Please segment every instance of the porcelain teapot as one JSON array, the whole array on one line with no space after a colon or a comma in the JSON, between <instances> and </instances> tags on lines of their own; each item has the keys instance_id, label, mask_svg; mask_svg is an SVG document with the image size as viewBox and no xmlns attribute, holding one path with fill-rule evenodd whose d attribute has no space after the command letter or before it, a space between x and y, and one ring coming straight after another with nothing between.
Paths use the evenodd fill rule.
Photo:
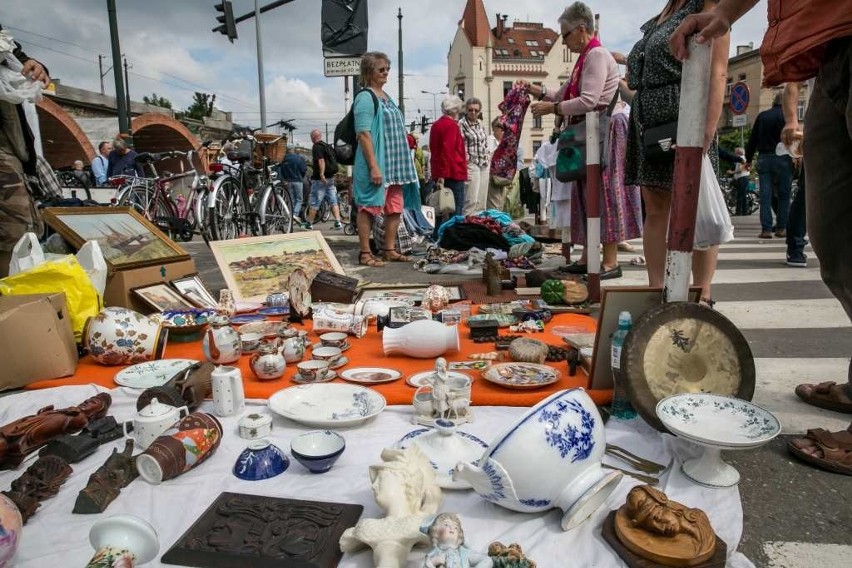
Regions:
<instances>
[{"instance_id":1,"label":"porcelain teapot","mask_svg":"<svg viewBox=\"0 0 852 568\"><path fill-rule=\"evenodd\" d=\"M286 363L296 363L302 360L305 350L305 343L303 337L295 336L282 340L280 348L280 353L284 358Z\"/></svg>"},{"instance_id":2,"label":"porcelain teapot","mask_svg":"<svg viewBox=\"0 0 852 568\"><path fill-rule=\"evenodd\" d=\"M601 466L606 444L603 422L593 401L582 388L556 392L532 408L494 440L478 461L469 463L461 462L456 465L452 478L467 481L481 497L509 509L521 512L542 512L557 507L563 510L562 529L568 530L579 525L604 503L620 481L622 474L616 471L605 473Z\"/></svg>"},{"instance_id":3,"label":"porcelain teapot","mask_svg":"<svg viewBox=\"0 0 852 568\"><path fill-rule=\"evenodd\" d=\"M145 449L152 444L155 439L189 413L189 409L185 406L178 408L159 402L157 398L153 398L150 403L138 412L133 420L123 423L123 429L126 437L132 437L136 443ZM132 433L127 429L132 425Z\"/></svg>"},{"instance_id":4,"label":"porcelain teapot","mask_svg":"<svg viewBox=\"0 0 852 568\"><path fill-rule=\"evenodd\" d=\"M226 364L236 362L242 354L242 347L239 333L231 327L229 317L218 315L210 318L208 322L208 328L203 338L202 347L206 358L210 361L217 364Z\"/></svg>"}]
</instances>

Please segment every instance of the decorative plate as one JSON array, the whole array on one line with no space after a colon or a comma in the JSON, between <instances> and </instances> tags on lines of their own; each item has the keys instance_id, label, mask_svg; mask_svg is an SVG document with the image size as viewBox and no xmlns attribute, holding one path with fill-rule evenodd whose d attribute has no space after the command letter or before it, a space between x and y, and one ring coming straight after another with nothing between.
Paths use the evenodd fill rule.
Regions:
<instances>
[{"instance_id":1,"label":"decorative plate","mask_svg":"<svg viewBox=\"0 0 852 568\"><path fill-rule=\"evenodd\" d=\"M467 318L467 322L472 322L490 320L496 320L499 328L504 328L517 323L517 318L510 314L505 314L497 313L495 314L490 314L472 315Z\"/></svg>"},{"instance_id":2,"label":"decorative plate","mask_svg":"<svg viewBox=\"0 0 852 568\"><path fill-rule=\"evenodd\" d=\"M241 301L236 301L235 304L237 314L254 312L263 307L263 304L259 302Z\"/></svg>"},{"instance_id":3,"label":"decorative plate","mask_svg":"<svg viewBox=\"0 0 852 568\"><path fill-rule=\"evenodd\" d=\"M267 316L280 316L285 315L289 313L289 307L265 307L257 310L257 313Z\"/></svg>"},{"instance_id":4,"label":"decorative plate","mask_svg":"<svg viewBox=\"0 0 852 568\"><path fill-rule=\"evenodd\" d=\"M230 318L229 319L229 323L235 325L240 325L248 323L263 321L265 320L266 316L261 314L244 314L236 315Z\"/></svg>"},{"instance_id":5,"label":"decorative plate","mask_svg":"<svg viewBox=\"0 0 852 568\"><path fill-rule=\"evenodd\" d=\"M182 335L196 333L202 330L207 324L209 317L216 314L216 310L198 309L190 310L170 310L153 314L149 317L155 321L162 322L165 328L169 330L170 335Z\"/></svg>"},{"instance_id":6,"label":"decorative plate","mask_svg":"<svg viewBox=\"0 0 852 568\"><path fill-rule=\"evenodd\" d=\"M324 428L335 428L360 425L382 412L386 405L386 399L374 390L356 385L336 383L302 385L286 388L273 394L269 399L269 406L272 411L286 418L305 425Z\"/></svg>"},{"instance_id":7,"label":"decorative plate","mask_svg":"<svg viewBox=\"0 0 852 568\"><path fill-rule=\"evenodd\" d=\"M197 360L187 359L164 359L132 365L120 371L115 375L114 380L118 385L137 389L144 389L162 386L179 372L197 363Z\"/></svg>"},{"instance_id":8,"label":"decorative plate","mask_svg":"<svg viewBox=\"0 0 852 568\"><path fill-rule=\"evenodd\" d=\"M405 449L413 445L417 445L429 459L432 466L436 472L436 481L440 487L448 489L471 489L471 484L463 480L453 481L453 471L456 465L460 462L472 463L479 459L488 447L486 443L474 435L451 428L421 428L410 432L397 441L394 448Z\"/></svg>"},{"instance_id":9,"label":"decorative plate","mask_svg":"<svg viewBox=\"0 0 852 568\"><path fill-rule=\"evenodd\" d=\"M635 321L623 347L622 372L631 379L626 382L627 393L638 414L650 425L660 431L666 431L656 412L658 402L672 395L698 392L749 400L753 397L756 377L754 360L747 341L735 325L717 311L689 302L677 302L653 308Z\"/></svg>"},{"instance_id":10,"label":"decorative plate","mask_svg":"<svg viewBox=\"0 0 852 568\"><path fill-rule=\"evenodd\" d=\"M403 375L398 371L387 368L361 367L349 369L341 372L340 377L347 381L364 384L375 384L391 382L399 379Z\"/></svg>"},{"instance_id":11,"label":"decorative plate","mask_svg":"<svg viewBox=\"0 0 852 568\"><path fill-rule=\"evenodd\" d=\"M324 376L320 379L307 379L301 376L298 370L292 378L292 381L299 384L313 384L326 383L331 381L337 378L337 373L333 370L328 370Z\"/></svg>"},{"instance_id":12,"label":"decorative plate","mask_svg":"<svg viewBox=\"0 0 852 568\"><path fill-rule=\"evenodd\" d=\"M286 329L290 326L288 322L276 321L258 321L245 324L240 327L240 333L258 333L265 338L273 338L277 337L280 330Z\"/></svg>"},{"instance_id":13,"label":"decorative plate","mask_svg":"<svg viewBox=\"0 0 852 568\"><path fill-rule=\"evenodd\" d=\"M310 288L312 281L302 269L296 268L290 275L288 280L290 304L297 317L302 318L306 318L309 314L312 302Z\"/></svg>"},{"instance_id":14,"label":"decorative plate","mask_svg":"<svg viewBox=\"0 0 852 568\"><path fill-rule=\"evenodd\" d=\"M778 419L770 412L750 402L735 398L703 393L672 395L658 403L656 409L657 415L667 429L678 435L698 442L727 447L750 447L764 444L778 435L782 429Z\"/></svg>"},{"instance_id":15,"label":"decorative plate","mask_svg":"<svg viewBox=\"0 0 852 568\"><path fill-rule=\"evenodd\" d=\"M561 373L552 367L538 364L512 362L514 363L502 363L493 365L482 373L483 378L501 386L512 389L531 389L540 388L556 382L560 379Z\"/></svg>"},{"instance_id":16,"label":"decorative plate","mask_svg":"<svg viewBox=\"0 0 852 568\"><path fill-rule=\"evenodd\" d=\"M431 386L430 377L436 372L433 370L428 370L413 374L406 379L407 384L413 387L418 388L422 386ZM450 380L456 378L463 380L473 380L470 376L465 373L454 371L448 371L448 379Z\"/></svg>"}]
</instances>

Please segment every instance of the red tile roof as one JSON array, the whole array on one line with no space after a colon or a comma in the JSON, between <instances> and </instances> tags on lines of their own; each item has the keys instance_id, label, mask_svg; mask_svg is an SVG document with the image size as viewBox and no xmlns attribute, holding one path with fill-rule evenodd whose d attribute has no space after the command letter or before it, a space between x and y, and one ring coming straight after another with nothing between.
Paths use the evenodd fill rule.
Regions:
<instances>
[{"instance_id":1,"label":"red tile roof","mask_svg":"<svg viewBox=\"0 0 852 568\"><path fill-rule=\"evenodd\" d=\"M472 46L477 47L486 47L490 33L488 20L484 5L482 0L468 0L462 18L459 23L464 30L466 35Z\"/></svg>"},{"instance_id":2,"label":"red tile roof","mask_svg":"<svg viewBox=\"0 0 852 568\"><path fill-rule=\"evenodd\" d=\"M521 22L515 22L512 27L503 28L501 33L501 25L493 29L493 38L494 60L505 59L542 59L554 46L558 44L559 34L553 30L545 27L541 23Z\"/></svg>"}]
</instances>

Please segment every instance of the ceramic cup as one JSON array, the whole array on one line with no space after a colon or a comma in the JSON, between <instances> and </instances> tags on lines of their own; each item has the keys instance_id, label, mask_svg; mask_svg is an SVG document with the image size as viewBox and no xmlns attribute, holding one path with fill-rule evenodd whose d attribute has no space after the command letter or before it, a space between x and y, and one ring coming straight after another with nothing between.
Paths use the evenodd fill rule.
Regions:
<instances>
[{"instance_id":1,"label":"ceramic cup","mask_svg":"<svg viewBox=\"0 0 852 568\"><path fill-rule=\"evenodd\" d=\"M328 362L329 366L334 365L339 359L342 353L341 349L337 347L317 347L313 349L312 355L313 359Z\"/></svg>"},{"instance_id":2,"label":"ceramic cup","mask_svg":"<svg viewBox=\"0 0 852 568\"><path fill-rule=\"evenodd\" d=\"M212 415L200 412L194 412L183 418L175 427L169 429L141 454L136 459L136 467L141 477L153 485L180 475L208 459L217 449L222 437L222 427L218 420Z\"/></svg>"},{"instance_id":3,"label":"ceramic cup","mask_svg":"<svg viewBox=\"0 0 852 568\"><path fill-rule=\"evenodd\" d=\"M313 381L320 380L325 377L328 371L329 364L328 361L320 360L310 360L298 364L297 367L302 378L308 381Z\"/></svg>"},{"instance_id":4,"label":"ceramic cup","mask_svg":"<svg viewBox=\"0 0 852 568\"><path fill-rule=\"evenodd\" d=\"M289 299L287 294L282 292L274 293L268 295L266 299L266 307L287 307L288 305Z\"/></svg>"},{"instance_id":5,"label":"ceramic cup","mask_svg":"<svg viewBox=\"0 0 852 568\"><path fill-rule=\"evenodd\" d=\"M252 351L256 351L259 347L262 337L261 333L255 333L241 333L240 337L242 348L242 352L244 353Z\"/></svg>"},{"instance_id":6,"label":"ceramic cup","mask_svg":"<svg viewBox=\"0 0 852 568\"><path fill-rule=\"evenodd\" d=\"M343 348L345 345L348 337L346 333L338 332L331 332L320 335L320 339L322 346L326 347L330 347Z\"/></svg>"}]
</instances>

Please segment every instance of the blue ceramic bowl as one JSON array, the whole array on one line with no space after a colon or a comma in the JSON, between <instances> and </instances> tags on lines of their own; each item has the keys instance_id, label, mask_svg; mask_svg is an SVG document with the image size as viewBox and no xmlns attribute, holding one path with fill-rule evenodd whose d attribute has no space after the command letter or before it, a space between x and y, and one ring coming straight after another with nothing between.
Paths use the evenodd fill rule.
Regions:
<instances>
[{"instance_id":1,"label":"blue ceramic bowl","mask_svg":"<svg viewBox=\"0 0 852 568\"><path fill-rule=\"evenodd\" d=\"M297 461L313 473L324 473L330 470L345 448L345 440L340 434L327 430L315 430L300 435L291 441L291 453Z\"/></svg>"},{"instance_id":2,"label":"blue ceramic bowl","mask_svg":"<svg viewBox=\"0 0 852 568\"><path fill-rule=\"evenodd\" d=\"M233 472L235 476L243 480L254 481L272 478L286 471L290 464L290 460L282 450L265 439L259 439L251 442L238 458L234 466Z\"/></svg>"}]
</instances>

